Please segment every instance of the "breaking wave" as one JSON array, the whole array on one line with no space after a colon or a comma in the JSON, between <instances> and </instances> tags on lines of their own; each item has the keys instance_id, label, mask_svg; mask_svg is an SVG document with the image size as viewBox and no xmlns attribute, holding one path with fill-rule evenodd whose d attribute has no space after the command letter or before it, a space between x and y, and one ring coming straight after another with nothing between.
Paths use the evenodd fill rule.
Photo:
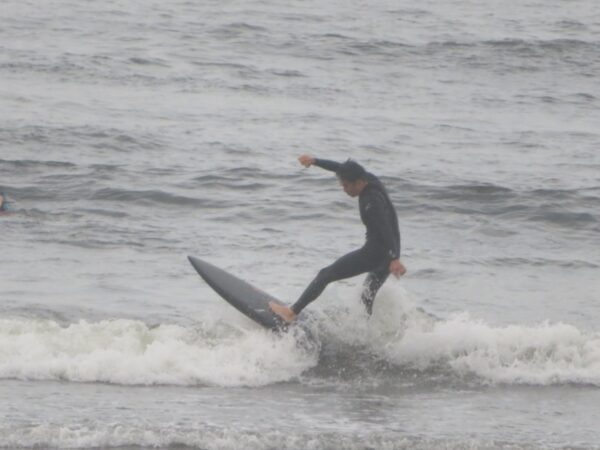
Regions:
<instances>
[{"instance_id":1,"label":"breaking wave","mask_svg":"<svg viewBox=\"0 0 600 450\"><path fill-rule=\"evenodd\" d=\"M383 290L373 317L367 320L359 304L345 309L338 306L335 314L318 310L311 321L287 334L274 334L251 324L241 327L218 322L183 325L165 323L153 326L135 320L121 319L61 324L55 320L17 317L0 319L0 379L63 380L77 382L102 382L129 385L156 385L262 386L282 382L305 382L362 383L366 378L375 383L397 383L417 371L420 380L441 379L451 384L459 380L481 384L528 384L535 385L576 384L600 386L600 332L582 330L571 324L543 322L537 324L496 326L463 313L441 319L433 317L414 305L404 290L388 287Z\"/></svg>"}]
</instances>

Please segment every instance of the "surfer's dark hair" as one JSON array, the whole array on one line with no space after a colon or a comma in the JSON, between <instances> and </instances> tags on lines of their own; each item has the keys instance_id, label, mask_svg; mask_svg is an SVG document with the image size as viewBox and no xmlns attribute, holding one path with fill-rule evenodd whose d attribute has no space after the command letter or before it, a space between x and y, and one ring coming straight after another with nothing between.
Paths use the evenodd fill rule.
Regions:
<instances>
[{"instance_id":1,"label":"surfer's dark hair","mask_svg":"<svg viewBox=\"0 0 600 450\"><path fill-rule=\"evenodd\" d=\"M337 168L336 173L340 180L350 182L354 182L360 179L366 180L367 176L367 173L363 166L351 159L348 159Z\"/></svg>"}]
</instances>

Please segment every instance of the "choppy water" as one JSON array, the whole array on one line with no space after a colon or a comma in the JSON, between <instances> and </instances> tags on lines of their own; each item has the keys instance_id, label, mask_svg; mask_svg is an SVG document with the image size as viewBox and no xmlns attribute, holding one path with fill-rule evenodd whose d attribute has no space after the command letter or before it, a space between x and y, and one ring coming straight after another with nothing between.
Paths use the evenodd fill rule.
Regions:
<instances>
[{"instance_id":1,"label":"choppy water","mask_svg":"<svg viewBox=\"0 0 600 450\"><path fill-rule=\"evenodd\" d=\"M45 3L7 0L0 8L0 190L8 195L10 212L0 215L0 448L315 448L484 449L599 448L600 352L600 170L599 132L600 10L594 1L422 2L216 2L58 1ZM315 313L308 330L277 337L257 327L223 302L195 274L185 255L198 255L237 274L286 301L293 301L319 269L363 241L355 200L346 197L328 172L301 169L295 158L304 151L332 159L356 158L385 181L399 213L407 275L401 282L390 280L379 294L372 319L367 322L359 304L361 278L333 284L310 308Z\"/></svg>"}]
</instances>

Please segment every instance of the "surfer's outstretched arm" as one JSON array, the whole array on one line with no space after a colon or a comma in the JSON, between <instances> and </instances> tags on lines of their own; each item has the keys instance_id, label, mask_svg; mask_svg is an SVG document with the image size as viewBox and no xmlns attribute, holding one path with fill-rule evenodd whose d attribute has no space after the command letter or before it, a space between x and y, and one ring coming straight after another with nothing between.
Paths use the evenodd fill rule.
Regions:
<instances>
[{"instance_id":1,"label":"surfer's outstretched arm","mask_svg":"<svg viewBox=\"0 0 600 450\"><path fill-rule=\"evenodd\" d=\"M298 159L301 164L306 167L311 167L309 166L314 165L323 169L334 172L338 172L337 171L341 163L324 159L319 159L307 154L303 154Z\"/></svg>"}]
</instances>

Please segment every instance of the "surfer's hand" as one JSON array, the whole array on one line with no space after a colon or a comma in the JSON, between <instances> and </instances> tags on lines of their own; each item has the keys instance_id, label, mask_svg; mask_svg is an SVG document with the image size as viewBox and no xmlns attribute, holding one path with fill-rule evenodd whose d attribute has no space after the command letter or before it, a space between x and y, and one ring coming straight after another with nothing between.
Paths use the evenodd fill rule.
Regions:
<instances>
[{"instance_id":1,"label":"surfer's hand","mask_svg":"<svg viewBox=\"0 0 600 450\"><path fill-rule=\"evenodd\" d=\"M306 154L302 154L298 159L299 162L305 167L310 167L315 162L315 158L313 156Z\"/></svg>"},{"instance_id":2,"label":"surfer's hand","mask_svg":"<svg viewBox=\"0 0 600 450\"><path fill-rule=\"evenodd\" d=\"M399 278L406 273L406 269L404 265L401 263L399 259L395 259L390 262L389 267L389 271L397 278Z\"/></svg>"}]
</instances>

